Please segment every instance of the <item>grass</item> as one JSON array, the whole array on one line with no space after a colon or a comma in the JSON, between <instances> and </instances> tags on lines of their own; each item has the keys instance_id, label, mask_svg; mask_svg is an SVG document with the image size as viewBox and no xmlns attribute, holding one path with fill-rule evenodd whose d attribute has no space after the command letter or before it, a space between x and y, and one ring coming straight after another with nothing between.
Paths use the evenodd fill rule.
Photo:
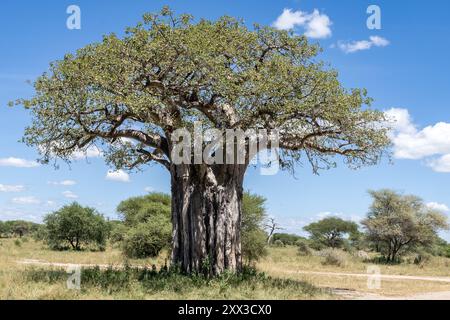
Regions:
<instances>
[{"instance_id":1,"label":"grass","mask_svg":"<svg viewBox=\"0 0 450 320\"><path fill-rule=\"evenodd\" d=\"M319 256L301 256L297 254L297 247L274 248L270 248L270 255L257 264L258 269L274 277L294 279L308 282L318 287L327 288L350 290L387 296L403 296L436 291L450 291L450 283L412 280L398 280L384 279L382 280L380 289L370 289L367 285L367 278L331 275L321 275L301 274L296 271L301 271L343 273L353 273L366 274L368 266L372 266L374 263L368 263L361 260L348 254L346 263L341 266L326 265L323 258ZM432 257L430 261L421 266L410 263L405 263L392 265L380 264L375 265L380 269L381 274L388 275L400 275L421 276L450 277L450 259L442 257Z\"/></svg>"},{"instance_id":2,"label":"grass","mask_svg":"<svg viewBox=\"0 0 450 320\"><path fill-rule=\"evenodd\" d=\"M138 260L125 260L118 250L110 247L104 252L81 252L63 251L59 252L49 250L41 243L32 241L22 242L18 245L11 239L2 239L0 247L0 299L180 299L184 300L209 299L309 299L331 298L328 290L319 289L304 281L293 279L272 277L260 272L249 269L241 275L225 274L220 277L209 279L199 276L186 276L179 273L162 268L158 270L154 265L164 265L165 253L156 259ZM87 267L82 269L81 290L68 290L66 282L69 276L63 268L43 266L29 266L17 263L26 259L31 259L47 262L110 265L106 270L98 267ZM127 264L134 266L118 269L116 266Z\"/></svg>"},{"instance_id":3,"label":"grass","mask_svg":"<svg viewBox=\"0 0 450 320\"><path fill-rule=\"evenodd\" d=\"M206 299L336 299L340 297L331 294L329 289L340 289L387 296L402 296L435 291L450 291L450 283L440 282L383 279L379 290L368 289L366 278L332 275L301 274L297 271L345 273L366 273L367 267L373 264L344 253L346 263L339 266L324 264L324 256L298 256L296 247L269 248L269 254L256 265L257 271L249 271L239 276L226 274L218 278L189 277L152 266L164 266L167 256L166 252L154 259L126 260L117 248L109 247L103 252L75 251L51 251L43 244L32 240L0 239L0 299L181 299L185 300ZM430 261L420 266L410 263L393 265L377 264L382 274L450 277L450 258L433 257ZM64 268L44 266L33 266L17 263L26 260L35 260L45 262L111 266L107 268L85 267L82 273L81 290L68 290L66 283L68 276ZM123 269L124 265L134 266Z\"/></svg>"}]
</instances>

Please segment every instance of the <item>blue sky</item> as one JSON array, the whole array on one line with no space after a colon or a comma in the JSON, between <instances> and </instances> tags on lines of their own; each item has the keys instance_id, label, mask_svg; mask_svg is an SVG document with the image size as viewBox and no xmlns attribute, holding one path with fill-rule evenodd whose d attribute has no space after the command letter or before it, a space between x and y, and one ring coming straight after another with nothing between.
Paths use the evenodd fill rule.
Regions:
<instances>
[{"instance_id":1,"label":"blue sky","mask_svg":"<svg viewBox=\"0 0 450 320\"><path fill-rule=\"evenodd\" d=\"M18 142L30 120L28 113L20 108L7 108L7 102L16 98L30 96L33 88L25 81L33 79L47 69L49 63L78 48L101 39L102 35L112 32L122 34L125 27L135 24L144 12L155 12L167 4L178 13L188 12L197 17L213 19L225 14L240 17L250 26L255 22L280 27L293 27L297 33L306 33L311 41L320 43L324 50L321 56L340 72L340 78L346 87L365 87L375 100L374 107L387 112L398 121L392 137L394 144L394 163L383 162L378 166L355 171L347 169L339 160L337 169L321 172L320 176L313 175L309 167L298 168L295 178L283 172L273 176L261 176L258 170L249 169L244 187L267 197L268 211L290 232L300 232L303 225L322 217L332 214L357 220L365 216L370 204L367 189L391 188L406 193L418 194L429 204L449 214L450 198L450 114L448 110L450 98L449 19L450 4L447 0L421 1L308 0L296 1L159 1L153 0L117 1L96 0L48 1L3 0L0 5L0 34L2 45L0 66L0 220L21 218L38 221L47 213L73 200L95 207L108 217L116 218L115 208L120 201L134 195L141 195L151 190L166 192L170 190L168 173L155 165L139 173L106 175L109 169L100 157L92 157L74 162L70 167L62 162L59 171L50 166L35 166L36 151ZM367 7L376 3L381 9L382 30L369 30L366 25ZM66 26L66 8L73 3L81 8L81 30L69 30Z\"/></svg>"}]
</instances>

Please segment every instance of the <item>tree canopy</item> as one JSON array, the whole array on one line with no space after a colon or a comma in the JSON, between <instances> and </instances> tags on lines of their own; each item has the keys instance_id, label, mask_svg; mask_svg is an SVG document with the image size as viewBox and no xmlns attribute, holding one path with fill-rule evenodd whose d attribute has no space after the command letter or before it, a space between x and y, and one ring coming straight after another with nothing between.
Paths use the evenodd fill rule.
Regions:
<instances>
[{"instance_id":1,"label":"tree canopy","mask_svg":"<svg viewBox=\"0 0 450 320\"><path fill-rule=\"evenodd\" d=\"M334 248L339 247L343 244L344 235L348 235L353 234L358 232L358 225L354 222L350 221L346 221L340 218L334 217L328 217L330 218L325 218L317 222L312 223L304 227L304 230L310 233L312 240L316 241L322 245L325 246Z\"/></svg>"},{"instance_id":2,"label":"tree canopy","mask_svg":"<svg viewBox=\"0 0 450 320\"><path fill-rule=\"evenodd\" d=\"M364 89L344 89L339 81L337 72L316 58L320 47L308 43L307 38L290 32L256 25L251 30L239 20L226 16L214 21L202 20L196 21L189 15L175 16L170 9L164 8L160 14L145 14L142 22L128 29L125 36L121 38L114 34L105 36L102 42L91 44L51 64L50 69L34 82L35 94L31 99L20 99L15 102L31 109L34 123L26 129L24 141L30 145L38 147L44 162L57 157L70 161L73 152L86 151L94 144L104 151L106 159L118 168L132 168L148 162L156 161L166 167L170 167L171 135L178 127L192 130L194 121L201 121L205 127L241 129L277 129L280 133L281 163L284 168L292 168L295 163L310 162L315 170L334 166L333 155L340 154L351 167L377 163L389 142L385 129L379 125L385 120L383 112L370 109L371 100Z\"/></svg>"}]
</instances>

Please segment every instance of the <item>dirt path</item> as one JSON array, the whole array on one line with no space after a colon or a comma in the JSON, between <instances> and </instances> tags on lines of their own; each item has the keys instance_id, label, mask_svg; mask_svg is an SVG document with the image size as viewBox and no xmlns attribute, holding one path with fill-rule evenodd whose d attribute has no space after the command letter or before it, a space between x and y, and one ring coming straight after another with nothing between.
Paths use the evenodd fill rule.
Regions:
<instances>
[{"instance_id":1,"label":"dirt path","mask_svg":"<svg viewBox=\"0 0 450 320\"><path fill-rule=\"evenodd\" d=\"M450 291L437 292L433 292L417 294L406 296L385 296L377 294L368 293L348 290L332 290L333 293L347 300L450 300Z\"/></svg>"},{"instance_id":2,"label":"dirt path","mask_svg":"<svg viewBox=\"0 0 450 320\"><path fill-rule=\"evenodd\" d=\"M450 291L423 293L406 296L385 296L373 293L360 292L353 290L337 289L333 289L332 292L337 295L349 300L450 300ZM450 283L450 277L415 276L395 275L384 275L379 275L381 279L385 279L403 281L426 281ZM283 270L284 273L296 274L313 275L336 276L342 276L366 278L374 274L350 273L328 272L302 271L295 271Z\"/></svg>"},{"instance_id":3,"label":"dirt path","mask_svg":"<svg viewBox=\"0 0 450 320\"><path fill-rule=\"evenodd\" d=\"M393 275L385 275L381 274L378 276L382 279L405 280L416 280L427 281L446 282L450 282L450 277L441 277L419 276L415 276ZM366 277L373 276L373 274L348 273L323 272L305 271L285 271L285 272L301 274L321 275L332 276L339 276L360 277Z\"/></svg>"},{"instance_id":4,"label":"dirt path","mask_svg":"<svg viewBox=\"0 0 450 320\"><path fill-rule=\"evenodd\" d=\"M348 290L335 289L333 293L342 297L345 299L356 300L450 300L450 291L424 293L408 296L398 296L394 297ZM58 267L68 268L73 266L86 267L98 267L104 269L106 269L110 267L119 269L124 267L121 265L115 265L83 264L56 263L30 259L25 259L17 261L18 264ZM445 282L450 283L450 277L411 276L399 275L380 275L381 279L401 280L399 281L408 280L424 281ZM309 271L295 271L283 270L284 273L314 275L337 276L362 277L362 278L370 276L370 274L352 273L321 272ZM143 268L143 266L133 266L137 268Z\"/></svg>"}]
</instances>

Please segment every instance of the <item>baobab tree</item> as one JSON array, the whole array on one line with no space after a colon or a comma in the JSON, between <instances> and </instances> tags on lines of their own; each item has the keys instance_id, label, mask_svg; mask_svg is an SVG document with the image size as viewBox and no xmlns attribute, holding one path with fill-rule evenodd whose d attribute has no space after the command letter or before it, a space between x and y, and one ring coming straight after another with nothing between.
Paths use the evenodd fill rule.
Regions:
<instances>
[{"instance_id":1,"label":"baobab tree","mask_svg":"<svg viewBox=\"0 0 450 320\"><path fill-rule=\"evenodd\" d=\"M134 169L153 162L167 169L171 178L173 232L172 261L187 272L206 271L217 275L226 270L238 271L241 267L240 225L244 175L251 161L249 151L243 163L177 163L172 160L178 137L177 129L194 131L194 123L199 122L206 128L241 130L258 129L279 131L279 163L283 169L292 170L299 164L309 161L314 171L335 166L334 156L338 155L351 167L376 164L385 151L389 141L385 130L379 124L385 120L383 113L370 108L371 100L362 89L347 90L339 83L337 74L315 58L320 50L317 45L310 45L304 36L257 25L250 29L234 18L224 16L216 21L194 21L190 15L175 16L167 7L158 14L146 14L138 25L128 29L125 36L108 35L100 42L89 45L51 64L50 69L35 81L33 97L15 102L31 110L33 122L26 130L24 140L28 145L37 147L44 163L58 159L69 161L74 153L86 151L94 145L101 149L107 162L118 169ZM250 139L245 138L245 148Z\"/></svg>"}]
</instances>

